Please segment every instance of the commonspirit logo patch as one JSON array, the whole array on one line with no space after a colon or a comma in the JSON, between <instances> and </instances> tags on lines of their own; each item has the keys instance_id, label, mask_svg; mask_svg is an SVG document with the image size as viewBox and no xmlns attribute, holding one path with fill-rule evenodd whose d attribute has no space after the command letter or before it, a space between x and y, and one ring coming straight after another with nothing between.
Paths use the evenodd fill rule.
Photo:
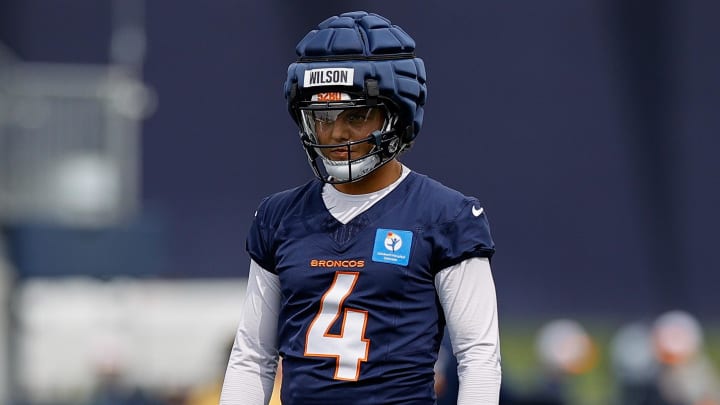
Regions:
<instances>
[{"instance_id":1,"label":"commonspirit logo patch","mask_svg":"<svg viewBox=\"0 0 720 405\"><path fill-rule=\"evenodd\" d=\"M374 245L372 260L376 262L388 263L406 266L409 262L409 257L412 244L413 234L411 231L388 229L377 229Z\"/></svg>"}]
</instances>

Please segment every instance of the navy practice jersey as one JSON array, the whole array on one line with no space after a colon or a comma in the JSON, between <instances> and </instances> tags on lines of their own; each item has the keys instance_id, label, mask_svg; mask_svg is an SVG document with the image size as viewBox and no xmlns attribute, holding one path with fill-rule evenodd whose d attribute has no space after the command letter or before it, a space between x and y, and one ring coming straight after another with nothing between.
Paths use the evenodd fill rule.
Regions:
<instances>
[{"instance_id":1,"label":"navy practice jersey","mask_svg":"<svg viewBox=\"0 0 720 405\"><path fill-rule=\"evenodd\" d=\"M284 405L305 404L434 404L434 367L445 323L434 285L434 277L440 270L472 257L490 257L495 250L486 218L478 200L465 196L421 174L412 172L395 189L380 201L345 225L337 221L327 210L322 199L322 182L314 180L302 186L270 196L261 203L248 236L247 249L253 260L279 277L282 299L278 323L279 352L283 359L281 399Z\"/></svg>"}]
</instances>

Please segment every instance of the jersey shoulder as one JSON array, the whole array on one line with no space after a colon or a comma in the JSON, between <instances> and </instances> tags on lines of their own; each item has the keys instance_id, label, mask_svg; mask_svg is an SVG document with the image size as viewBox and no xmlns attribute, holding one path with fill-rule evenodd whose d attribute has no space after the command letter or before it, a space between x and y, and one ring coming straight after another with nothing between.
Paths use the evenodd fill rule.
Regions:
<instances>
[{"instance_id":1,"label":"jersey shoulder","mask_svg":"<svg viewBox=\"0 0 720 405\"><path fill-rule=\"evenodd\" d=\"M464 194L424 175L418 175L410 192L415 202L412 206L420 220L423 238L429 241L433 248L432 267L436 269L443 269L472 257L490 257L494 254L495 248L484 208L478 199Z\"/></svg>"},{"instance_id":2,"label":"jersey shoulder","mask_svg":"<svg viewBox=\"0 0 720 405\"><path fill-rule=\"evenodd\" d=\"M272 194L264 198L260 203L255 215L257 221L267 226L276 226L285 218L289 216L296 215L303 210L307 209L312 201L311 196L315 194L320 195L322 184L320 181L313 179L302 185Z\"/></svg>"},{"instance_id":3,"label":"jersey shoulder","mask_svg":"<svg viewBox=\"0 0 720 405\"><path fill-rule=\"evenodd\" d=\"M319 180L311 180L303 185L272 194L264 198L259 205L246 238L246 249L251 258L263 268L273 273L276 264L275 249L279 230L283 229L289 220L307 217L308 213L317 212L322 204L320 198L311 198L315 193L319 193L322 186Z\"/></svg>"},{"instance_id":4,"label":"jersey shoulder","mask_svg":"<svg viewBox=\"0 0 720 405\"><path fill-rule=\"evenodd\" d=\"M442 183L423 174L416 173L416 180L410 192L415 194L414 197L417 202L417 209L421 211L422 216L429 219L433 224L437 225L458 220L465 216L469 217L472 216L477 217L484 214L484 209L479 199L473 196L468 196L457 190L447 186Z\"/></svg>"}]
</instances>

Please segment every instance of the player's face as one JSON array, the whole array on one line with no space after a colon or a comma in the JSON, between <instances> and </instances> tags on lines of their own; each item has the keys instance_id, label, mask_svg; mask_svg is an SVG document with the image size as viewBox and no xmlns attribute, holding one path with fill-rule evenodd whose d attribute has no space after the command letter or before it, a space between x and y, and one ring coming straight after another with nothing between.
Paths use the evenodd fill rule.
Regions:
<instances>
[{"instance_id":1,"label":"player's face","mask_svg":"<svg viewBox=\"0 0 720 405\"><path fill-rule=\"evenodd\" d=\"M321 145L343 144L364 139L374 131L382 128L385 118L383 112L377 107L364 107L362 108L351 108L343 110L322 110L313 112L316 135ZM344 146L336 148L323 148L322 153L331 160L347 160L359 158L369 153L374 146L369 143L359 143L350 147Z\"/></svg>"}]
</instances>

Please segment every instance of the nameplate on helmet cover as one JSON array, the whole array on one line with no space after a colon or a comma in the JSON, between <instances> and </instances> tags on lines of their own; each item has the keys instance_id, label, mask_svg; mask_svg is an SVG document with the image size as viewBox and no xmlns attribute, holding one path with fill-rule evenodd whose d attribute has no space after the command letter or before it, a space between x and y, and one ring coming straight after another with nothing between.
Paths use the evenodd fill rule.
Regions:
<instances>
[{"instance_id":1,"label":"nameplate on helmet cover","mask_svg":"<svg viewBox=\"0 0 720 405\"><path fill-rule=\"evenodd\" d=\"M303 87L330 86L353 86L354 68L322 68L320 69L316 69L306 70L304 73L304 80Z\"/></svg>"}]
</instances>

